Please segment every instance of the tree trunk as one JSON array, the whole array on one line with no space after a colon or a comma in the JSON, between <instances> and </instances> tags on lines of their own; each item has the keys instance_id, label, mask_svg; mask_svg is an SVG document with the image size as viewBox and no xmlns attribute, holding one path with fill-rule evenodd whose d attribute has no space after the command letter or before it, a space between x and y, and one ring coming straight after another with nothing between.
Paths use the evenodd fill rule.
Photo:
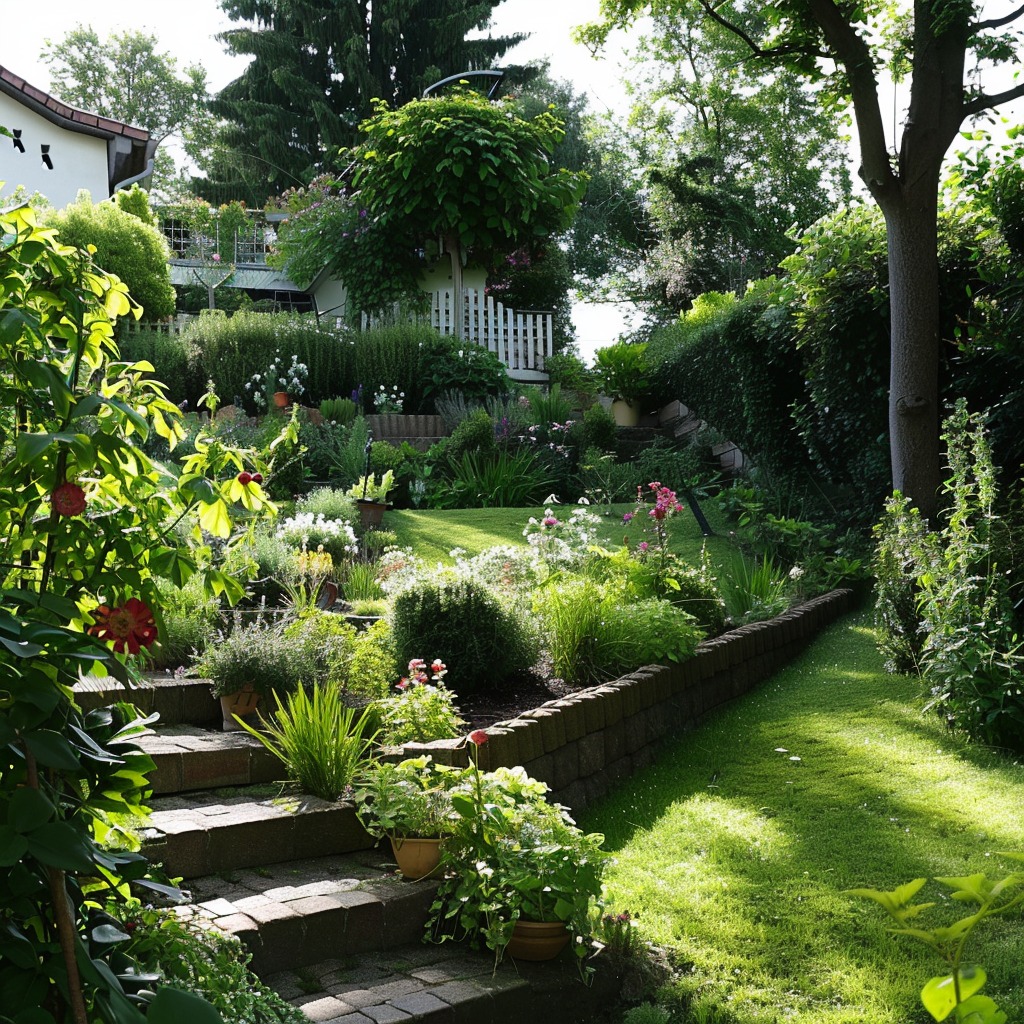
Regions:
<instances>
[{"instance_id":1,"label":"tree trunk","mask_svg":"<svg viewBox=\"0 0 1024 1024\"><path fill-rule=\"evenodd\" d=\"M465 334L464 325L465 312L464 307L465 303L463 281L461 244L458 235L450 234L444 236L444 245L451 258L455 331L457 337L462 340Z\"/></svg>"},{"instance_id":2,"label":"tree trunk","mask_svg":"<svg viewBox=\"0 0 1024 1024\"><path fill-rule=\"evenodd\" d=\"M937 245L937 182L926 180L902 188L882 204L887 230L889 280L891 315L891 348L889 417L893 488L908 496L925 517L932 518L936 512L941 481L939 423L939 291Z\"/></svg>"}]
</instances>

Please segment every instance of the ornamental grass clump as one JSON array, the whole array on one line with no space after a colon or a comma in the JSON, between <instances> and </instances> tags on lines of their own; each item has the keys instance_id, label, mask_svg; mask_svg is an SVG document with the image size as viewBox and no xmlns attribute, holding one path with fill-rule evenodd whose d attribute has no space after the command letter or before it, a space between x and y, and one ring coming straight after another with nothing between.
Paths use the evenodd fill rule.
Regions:
<instances>
[{"instance_id":1,"label":"ornamental grass clump","mask_svg":"<svg viewBox=\"0 0 1024 1024\"><path fill-rule=\"evenodd\" d=\"M256 729L237 716L235 720L286 766L288 779L305 792L329 801L339 800L352 782L360 763L367 757L376 736L368 733L369 719L367 712L357 713L357 709L344 705L337 685L313 686L309 693L302 685L289 695L270 720L260 715L260 728Z\"/></svg>"}]
</instances>

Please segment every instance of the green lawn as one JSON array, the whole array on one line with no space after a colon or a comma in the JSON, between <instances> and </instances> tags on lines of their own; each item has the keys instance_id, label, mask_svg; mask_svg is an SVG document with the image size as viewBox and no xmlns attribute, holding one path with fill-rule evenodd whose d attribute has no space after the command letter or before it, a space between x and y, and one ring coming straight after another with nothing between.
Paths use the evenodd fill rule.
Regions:
<instances>
[{"instance_id":1,"label":"green lawn","mask_svg":"<svg viewBox=\"0 0 1024 1024\"><path fill-rule=\"evenodd\" d=\"M399 545L411 547L428 562L451 562L450 551L454 548L462 548L472 555L494 545L524 543L522 532L531 516L543 517L544 507L519 509L393 510L386 513L384 527L397 533ZM703 539L695 519L684 504L684 510L671 521L670 541L672 549L687 561L695 563L699 560ZM729 526L709 501L702 508L716 533L707 543L712 559L726 564L735 547L728 535ZM633 504L619 504L611 507L591 507L606 522L600 531L599 542L612 547L621 544L624 532L622 514L633 509ZM562 505L553 508L558 518L568 518L575 506ZM633 542L642 538L635 524L631 530Z\"/></svg>"},{"instance_id":2,"label":"green lawn","mask_svg":"<svg viewBox=\"0 0 1024 1024\"><path fill-rule=\"evenodd\" d=\"M887 934L888 917L872 903L843 895L848 887L892 888L915 877L1007 872L1015 865L996 856L998 850L1024 851L1024 768L1020 763L959 742L933 716L923 717L917 681L885 675L866 614L848 617L822 635L802 658L700 728L661 750L658 763L626 783L615 795L582 816L585 829L604 832L617 860L607 881L613 905L639 916L642 936L671 950L680 968L665 1005L690 1010L674 1019L712 1024L799 1022L824 1024L903 1024L932 1020L919 1005L918 990L930 976L944 973L937 957L914 940ZM1022 920L988 921L972 956L989 971L987 991L1013 1020L1024 1020L1024 975L1020 962ZM930 884L918 899L943 902L924 919L949 922L963 905L950 906L941 887Z\"/></svg>"}]
</instances>

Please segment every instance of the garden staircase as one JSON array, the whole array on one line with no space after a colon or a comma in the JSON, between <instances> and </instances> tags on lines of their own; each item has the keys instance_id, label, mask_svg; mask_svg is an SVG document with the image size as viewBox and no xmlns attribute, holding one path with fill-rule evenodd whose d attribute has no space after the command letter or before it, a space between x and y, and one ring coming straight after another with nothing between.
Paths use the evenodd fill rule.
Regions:
<instances>
[{"instance_id":1,"label":"garden staircase","mask_svg":"<svg viewBox=\"0 0 1024 1024\"><path fill-rule=\"evenodd\" d=\"M618 986L612 975L599 973L593 987L581 985L570 956L551 964L503 963L496 971L491 957L456 944L426 945L420 941L437 883L399 879L388 852L374 848L349 803L329 803L312 797L287 795L273 781L281 776L281 764L251 735L220 730L220 709L206 681L163 676L153 677L129 696L143 712L159 711L161 719L141 744L155 761L151 820L144 834L144 852L180 882L198 912L243 942L252 955L252 970L312 1020L365 1024L404 1022L514 1024L543 1009L567 1021L590 1021L615 1001ZM126 696L113 680L87 680L75 689L82 708L100 707Z\"/></svg>"}]
</instances>

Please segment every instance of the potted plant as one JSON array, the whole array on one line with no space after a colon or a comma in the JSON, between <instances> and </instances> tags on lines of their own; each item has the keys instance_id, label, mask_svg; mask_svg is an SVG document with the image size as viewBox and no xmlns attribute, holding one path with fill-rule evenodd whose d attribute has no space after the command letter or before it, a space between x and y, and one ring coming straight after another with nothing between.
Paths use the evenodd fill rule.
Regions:
<instances>
[{"instance_id":1,"label":"potted plant","mask_svg":"<svg viewBox=\"0 0 1024 1024\"><path fill-rule=\"evenodd\" d=\"M619 342L614 345L599 349L595 353L596 369L606 395L612 398L612 412L617 424L621 426L635 426L639 419L640 404L650 387L646 357L647 343L633 344Z\"/></svg>"},{"instance_id":2,"label":"potted plant","mask_svg":"<svg viewBox=\"0 0 1024 1024\"><path fill-rule=\"evenodd\" d=\"M432 876L439 869L442 839L451 832L454 818L451 802L451 786L463 770L436 764L428 755L394 763L384 762L372 764L355 790L357 813L367 831L377 838L388 837L401 872L405 878L418 879Z\"/></svg>"},{"instance_id":3,"label":"potted plant","mask_svg":"<svg viewBox=\"0 0 1024 1024\"><path fill-rule=\"evenodd\" d=\"M306 669L301 648L285 636L281 625L268 625L261 616L244 626L236 613L230 632L220 631L209 644L193 668L194 675L210 679L212 693L221 703L224 731L237 731L241 728L232 716L247 717L256 713L262 699L274 693L283 694L293 691Z\"/></svg>"},{"instance_id":4,"label":"potted plant","mask_svg":"<svg viewBox=\"0 0 1024 1024\"><path fill-rule=\"evenodd\" d=\"M365 529L376 527L382 522L384 512L390 507L386 497L394 486L394 471L389 469L382 476L378 484L374 474L368 473L360 478L347 492L348 496L355 498L360 511L361 526Z\"/></svg>"},{"instance_id":5,"label":"potted plant","mask_svg":"<svg viewBox=\"0 0 1024 1024\"><path fill-rule=\"evenodd\" d=\"M582 833L563 807L547 802L547 785L529 777L521 767L479 771L476 750L488 737L484 730L470 733L474 762L456 783L450 798L456 816L448 846L448 864L462 866L444 878L427 924L436 937L464 937L486 943L499 961L506 951L515 958L538 960L554 958L573 939L577 957L583 962L595 906L600 906L603 871L609 857L601 849L603 835Z\"/></svg>"}]
</instances>

